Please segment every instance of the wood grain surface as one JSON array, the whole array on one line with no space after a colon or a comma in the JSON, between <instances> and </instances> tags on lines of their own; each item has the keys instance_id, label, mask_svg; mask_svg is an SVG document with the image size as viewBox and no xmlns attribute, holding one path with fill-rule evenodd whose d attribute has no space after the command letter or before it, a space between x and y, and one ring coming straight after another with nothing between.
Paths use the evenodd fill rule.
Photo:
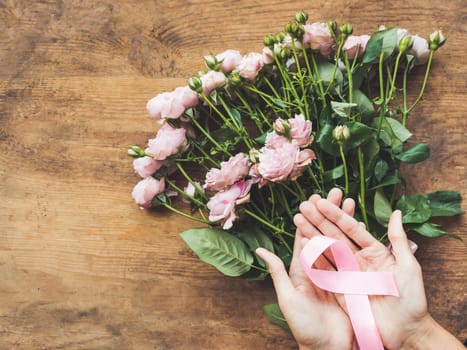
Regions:
<instances>
[{"instance_id":1,"label":"wood grain surface","mask_svg":"<svg viewBox=\"0 0 467 350\"><path fill-rule=\"evenodd\" d=\"M145 110L146 101L157 93L185 84L187 78L203 67L203 55L235 47L243 52L262 50L262 35L278 32L297 10L307 10L312 21L333 19L353 23L356 33L366 33L380 24L399 25L423 36L440 27L448 37L448 42L436 56L426 98L409 123L417 141L429 143L432 157L424 163L404 168L406 174L410 173L409 190L424 192L446 189L458 190L466 197L466 34L466 6L463 0L436 2L425 0L370 1L366 0L265 1L181 0L165 1L9 0L0 3L0 349L296 349L292 336L267 322L261 306L276 301L270 281L250 283L225 277L196 258L177 234L193 224L166 212L142 211L132 201L130 193L137 179L125 150L131 144L144 144L157 128ZM414 238L421 246L417 255L423 267L430 311L439 322L463 341L467 338L465 286L467 226L464 217L444 221L449 231L463 237L464 242L448 238L433 240ZM423 71L414 74L414 84L421 84Z\"/></svg>"}]
</instances>

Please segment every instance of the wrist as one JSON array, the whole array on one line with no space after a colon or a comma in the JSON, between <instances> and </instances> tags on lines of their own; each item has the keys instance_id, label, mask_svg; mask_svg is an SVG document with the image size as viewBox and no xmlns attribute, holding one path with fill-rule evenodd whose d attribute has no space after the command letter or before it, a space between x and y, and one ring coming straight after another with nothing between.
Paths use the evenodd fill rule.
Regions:
<instances>
[{"instance_id":1,"label":"wrist","mask_svg":"<svg viewBox=\"0 0 467 350\"><path fill-rule=\"evenodd\" d=\"M415 328L410 331L407 337L403 342L399 350L411 350L426 349L425 344L432 334L436 333L437 324L435 320L428 314L423 317Z\"/></svg>"}]
</instances>

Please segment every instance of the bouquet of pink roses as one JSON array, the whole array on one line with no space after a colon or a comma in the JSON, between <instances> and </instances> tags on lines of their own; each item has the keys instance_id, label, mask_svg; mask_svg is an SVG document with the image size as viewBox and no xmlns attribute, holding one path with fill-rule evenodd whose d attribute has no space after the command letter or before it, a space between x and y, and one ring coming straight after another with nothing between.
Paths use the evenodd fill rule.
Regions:
<instances>
[{"instance_id":1,"label":"bouquet of pink roses","mask_svg":"<svg viewBox=\"0 0 467 350\"><path fill-rule=\"evenodd\" d=\"M135 145L127 151L134 159L134 169L143 178L133 189L133 198L142 207L163 207L206 226L182 232L181 236L200 258L228 276L240 276L247 279L263 279L267 274L265 263L253 253L257 247L264 247L278 254L286 264L290 263L294 230L293 217L298 211L299 204L315 192L325 196L330 189L337 186L343 189L345 196L354 198L358 204L356 215L377 238L384 241L390 213L396 208L402 210L405 228L425 236L436 237L446 233L429 220L433 217L461 214L459 192L441 191L425 194L402 194L404 182L399 170L401 163L416 163L429 158L429 147L423 143L407 147L407 141L412 135L406 127L407 119L422 98L435 52L446 41L441 32L434 32L427 40L400 28L381 27L370 35L352 35L352 27L347 24L338 26L335 22L307 24L307 13L297 13L293 22L287 24L283 32L265 37L262 53L242 54L234 49L205 57L207 69L189 79L188 85L158 94L146 104L149 114L162 125L144 149ZM410 102L408 96L409 75L415 65L426 65L424 79L417 98ZM181 198L190 205L182 205L176 198Z\"/></svg>"}]
</instances>

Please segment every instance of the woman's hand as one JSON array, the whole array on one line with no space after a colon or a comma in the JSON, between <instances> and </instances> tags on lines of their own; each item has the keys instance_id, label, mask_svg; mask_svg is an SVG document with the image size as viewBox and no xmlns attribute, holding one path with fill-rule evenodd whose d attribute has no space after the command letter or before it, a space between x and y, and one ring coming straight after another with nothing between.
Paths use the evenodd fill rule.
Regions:
<instances>
[{"instance_id":1,"label":"woman's hand","mask_svg":"<svg viewBox=\"0 0 467 350\"><path fill-rule=\"evenodd\" d=\"M337 301L334 294L324 291L313 285L304 272L299 261L299 256L308 239L301 233L301 226L297 224L297 229L292 260L289 273L287 274L283 262L274 254L262 248L257 249L257 253L266 263L271 274L281 310L284 315L301 350L310 349L316 350L321 349L330 350L334 349L339 350L352 349L354 336L348 317ZM330 204L339 205L343 194L339 191L330 191L328 198ZM332 265L323 257L320 257L316 263L316 267L320 269L333 269ZM354 205L348 201L342 206L348 215L353 215Z\"/></svg>"}]
</instances>

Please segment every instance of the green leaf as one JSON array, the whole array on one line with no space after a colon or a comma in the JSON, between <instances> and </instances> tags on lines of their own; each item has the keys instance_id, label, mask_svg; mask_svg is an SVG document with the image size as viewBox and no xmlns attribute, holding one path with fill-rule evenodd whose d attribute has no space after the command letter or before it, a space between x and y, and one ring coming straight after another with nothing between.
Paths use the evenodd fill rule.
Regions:
<instances>
[{"instance_id":1,"label":"green leaf","mask_svg":"<svg viewBox=\"0 0 467 350\"><path fill-rule=\"evenodd\" d=\"M272 242L268 235L267 235L260 229L255 227L253 231L253 229L236 232L238 238L239 238L246 243L250 250L254 253L257 248L262 247L274 253L274 247ZM262 267L266 267L266 265L262 259L258 257L258 262Z\"/></svg>"},{"instance_id":2,"label":"green leaf","mask_svg":"<svg viewBox=\"0 0 467 350\"><path fill-rule=\"evenodd\" d=\"M383 179L387 172L389 168L387 163L385 160L381 159L379 159L376 163L374 169L374 173L375 177L379 183Z\"/></svg>"},{"instance_id":3,"label":"green leaf","mask_svg":"<svg viewBox=\"0 0 467 350\"><path fill-rule=\"evenodd\" d=\"M369 115L373 113L374 113L374 107L372 102L371 101L362 91L358 90L354 90L353 95L353 99L354 103L356 103L360 112L364 115Z\"/></svg>"},{"instance_id":4,"label":"green leaf","mask_svg":"<svg viewBox=\"0 0 467 350\"><path fill-rule=\"evenodd\" d=\"M227 276L239 276L249 271L253 262L253 257L246 246L242 241L231 234L225 231L208 228L198 228L185 231L180 234L182 238L196 254L201 260L213 266Z\"/></svg>"},{"instance_id":5,"label":"green leaf","mask_svg":"<svg viewBox=\"0 0 467 350\"><path fill-rule=\"evenodd\" d=\"M396 154L395 157L396 158L403 162L410 163L417 163L425 160L429 157L430 151L428 146L424 144L418 144L413 147L399 154Z\"/></svg>"},{"instance_id":6,"label":"green leaf","mask_svg":"<svg viewBox=\"0 0 467 350\"><path fill-rule=\"evenodd\" d=\"M400 141L404 142L409 139L412 135L413 134L409 132L409 130L404 127L398 120L391 118L386 118L386 120L389 124L394 134Z\"/></svg>"},{"instance_id":7,"label":"green leaf","mask_svg":"<svg viewBox=\"0 0 467 350\"><path fill-rule=\"evenodd\" d=\"M339 69L334 66L336 65L324 60L322 61L318 61L318 71L319 77L324 84L327 85L329 84L335 71L334 82L339 88L342 85L343 81L343 77L342 73ZM318 78L315 74L315 78L317 79Z\"/></svg>"},{"instance_id":8,"label":"green leaf","mask_svg":"<svg viewBox=\"0 0 467 350\"><path fill-rule=\"evenodd\" d=\"M432 212L432 216L450 216L459 215L464 213L460 206L461 200L461 196L459 192L453 191L438 191L427 194L429 201L429 205Z\"/></svg>"},{"instance_id":9,"label":"green leaf","mask_svg":"<svg viewBox=\"0 0 467 350\"><path fill-rule=\"evenodd\" d=\"M362 61L364 63L372 63L377 62L379 58L382 51L383 43L383 39L381 35L378 35L378 32L373 34L367 44L364 55Z\"/></svg>"},{"instance_id":10,"label":"green leaf","mask_svg":"<svg viewBox=\"0 0 467 350\"><path fill-rule=\"evenodd\" d=\"M371 188L370 190L372 190L380 188L401 183L401 179L399 177L390 175L384 178L383 181Z\"/></svg>"},{"instance_id":11,"label":"green leaf","mask_svg":"<svg viewBox=\"0 0 467 350\"><path fill-rule=\"evenodd\" d=\"M376 129L378 128L380 123L381 123L381 127L380 138L386 146L390 146L393 150L398 148L402 146L402 144L401 140L397 137L392 128L388 120L390 118L384 118L381 122L381 117L375 117L373 120L372 126Z\"/></svg>"},{"instance_id":12,"label":"green leaf","mask_svg":"<svg viewBox=\"0 0 467 350\"><path fill-rule=\"evenodd\" d=\"M378 155L379 155L380 150L380 146L375 137L372 137L369 141L362 146L363 157L364 159L365 173L370 175L373 171L374 165Z\"/></svg>"},{"instance_id":13,"label":"green leaf","mask_svg":"<svg viewBox=\"0 0 467 350\"><path fill-rule=\"evenodd\" d=\"M415 195L409 195L411 196L404 195L399 199L396 205L396 208L402 211L403 215L402 220L403 223L423 223L427 221L431 216L431 210L429 205L429 201L427 196L417 194Z\"/></svg>"},{"instance_id":14,"label":"green leaf","mask_svg":"<svg viewBox=\"0 0 467 350\"><path fill-rule=\"evenodd\" d=\"M263 309L267 317L271 323L279 326L285 330L290 332L290 329L284 316L281 310L280 309L278 304L268 304L263 306Z\"/></svg>"},{"instance_id":15,"label":"green leaf","mask_svg":"<svg viewBox=\"0 0 467 350\"><path fill-rule=\"evenodd\" d=\"M328 170L323 173L323 177L324 181L329 182L333 180L335 180L344 176L344 168L343 164L340 165L332 169Z\"/></svg>"},{"instance_id":16,"label":"green leaf","mask_svg":"<svg viewBox=\"0 0 467 350\"><path fill-rule=\"evenodd\" d=\"M237 125L241 127L243 124L242 125L242 120L240 112L237 109L233 108L231 109L230 110L230 114L234 119L236 121Z\"/></svg>"},{"instance_id":17,"label":"green leaf","mask_svg":"<svg viewBox=\"0 0 467 350\"><path fill-rule=\"evenodd\" d=\"M432 238L438 237L442 236L446 234L446 232L438 228L440 226L432 223L426 222L419 226L410 227L410 230L412 230L420 234L420 235Z\"/></svg>"},{"instance_id":18,"label":"green leaf","mask_svg":"<svg viewBox=\"0 0 467 350\"><path fill-rule=\"evenodd\" d=\"M381 189L375 191L374 202L374 211L377 222L386 227L389 221L389 219L392 213L392 208L390 203Z\"/></svg>"},{"instance_id":19,"label":"green leaf","mask_svg":"<svg viewBox=\"0 0 467 350\"><path fill-rule=\"evenodd\" d=\"M331 106L333 111L338 115L344 118L348 118L350 117L350 113L352 108L357 107L357 103L351 103L343 102L331 101Z\"/></svg>"},{"instance_id":20,"label":"green leaf","mask_svg":"<svg viewBox=\"0 0 467 350\"><path fill-rule=\"evenodd\" d=\"M392 55L396 47L397 43L397 26L392 28L375 32L368 41L362 61L364 63L373 63L378 61L382 51L384 54L385 59Z\"/></svg>"}]
</instances>

